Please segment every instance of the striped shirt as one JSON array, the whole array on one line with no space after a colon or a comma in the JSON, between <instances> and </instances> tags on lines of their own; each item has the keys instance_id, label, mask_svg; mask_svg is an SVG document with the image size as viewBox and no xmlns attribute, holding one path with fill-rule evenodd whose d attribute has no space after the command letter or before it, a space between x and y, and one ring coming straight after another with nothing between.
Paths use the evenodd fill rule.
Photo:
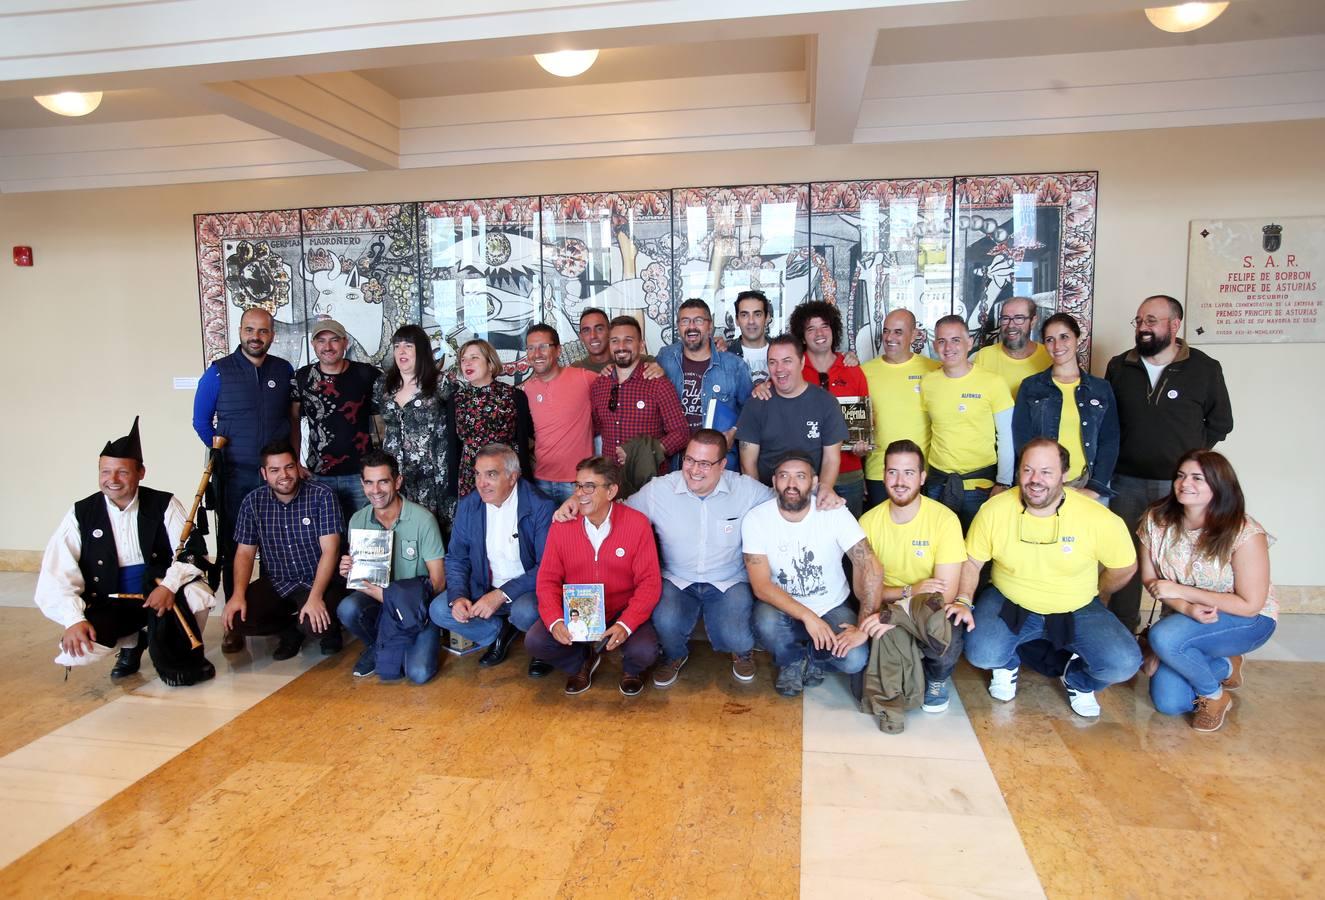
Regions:
<instances>
[{"instance_id":1,"label":"striped shirt","mask_svg":"<svg viewBox=\"0 0 1325 900\"><path fill-rule=\"evenodd\" d=\"M341 533L341 510L335 492L317 482L301 481L298 492L289 503L282 503L267 484L261 485L246 496L239 509L234 536L236 544L259 547L263 574L282 598L302 589L311 589L321 555L320 537Z\"/></svg>"}]
</instances>

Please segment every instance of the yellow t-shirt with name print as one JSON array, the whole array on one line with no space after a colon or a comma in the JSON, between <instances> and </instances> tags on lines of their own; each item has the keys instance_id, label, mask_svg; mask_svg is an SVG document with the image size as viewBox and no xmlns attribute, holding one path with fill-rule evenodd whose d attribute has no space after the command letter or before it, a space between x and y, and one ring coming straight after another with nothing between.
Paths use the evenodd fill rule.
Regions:
<instances>
[{"instance_id":1,"label":"yellow t-shirt with name print","mask_svg":"<svg viewBox=\"0 0 1325 900\"><path fill-rule=\"evenodd\" d=\"M1040 517L1024 510L1019 489L1013 488L987 501L975 516L966 539L967 553L976 560L993 560L992 584L1005 596L1031 613L1048 614L1070 612L1087 605L1098 593L1098 565L1117 570L1136 563L1136 553L1125 523L1105 506L1075 491L1067 490L1056 515Z\"/></svg>"},{"instance_id":2,"label":"yellow t-shirt with name print","mask_svg":"<svg viewBox=\"0 0 1325 900\"><path fill-rule=\"evenodd\" d=\"M909 361L893 365L880 356L863 364L861 370L867 381L872 411L875 449L865 458L865 478L878 481L883 479L885 450L894 440L911 439L927 454L930 437L929 422L921 403L920 382L924 375L938 368L938 362L920 354L913 354Z\"/></svg>"},{"instance_id":3,"label":"yellow t-shirt with name print","mask_svg":"<svg viewBox=\"0 0 1325 900\"><path fill-rule=\"evenodd\" d=\"M1024 379L1051 367L1052 360L1043 344L1037 344L1034 352L1026 359L1014 359L1006 353L1001 343L996 343L978 350L973 361L975 365L993 372L1005 381L1014 400Z\"/></svg>"},{"instance_id":4,"label":"yellow t-shirt with name print","mask_svg":"<svg viewBox=\"0 0 1325 900\"><path fill-rule=\"evenodd\" d=\"M1004 380L988 370L973 367L967 374L958 378L950 378L940 368L926 375L920 380L923 407L929 418L931 431L928 461L933 468L946 472L971 472L997 463L995 415L1013 407L1013 400ZM967 479L964 484L968 489L990 487L993 479Z\"/></svg>"},{"instance_id":5,"label":"yellow t-shirt with name print","mask_svg":"<svg viewBox=\"0 0 1325 900\"><path fill-rule=\"evenodd\" d=\"M885 586L894 587L913 585L933 576L936 565L965 562L967 555L959 521L956 515L940 503L922 496L919 500L920 509L910 522L898 524L892 520L890 500L870 510L859 521L873 551L883 565Z\"/></svg>"}]
</instances>

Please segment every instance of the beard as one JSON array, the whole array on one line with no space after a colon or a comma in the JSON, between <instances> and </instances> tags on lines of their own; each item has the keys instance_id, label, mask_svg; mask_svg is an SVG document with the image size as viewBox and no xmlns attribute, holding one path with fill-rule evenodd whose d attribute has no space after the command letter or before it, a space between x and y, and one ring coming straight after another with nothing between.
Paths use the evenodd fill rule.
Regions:
<instances>
[{"instance_id":1,"label":"beard","mask_svg":"<svg viewBox=\"0 0 1325 900\"><path fill-rule=\"evenodd\" d=\"M1140 333L1135 336L1135 347L1140 355L1146 357L1152 357L1166 350L1172 343L1172 337L1166 334L1162 335L1151 333Z\"/></svg>"},{"instance_id":2,"label":"beard","mask_svg":"<svg viewBox=\"0 0 1325 900\"><path fill-rule=\"evenodd\" d=\"M778 492L777 499L778 505L781 510L792 512L798 512L806 509L810 501L810 497L808 493L802 495L799 491L793 490Z\"/></svg>"}]
</instances>

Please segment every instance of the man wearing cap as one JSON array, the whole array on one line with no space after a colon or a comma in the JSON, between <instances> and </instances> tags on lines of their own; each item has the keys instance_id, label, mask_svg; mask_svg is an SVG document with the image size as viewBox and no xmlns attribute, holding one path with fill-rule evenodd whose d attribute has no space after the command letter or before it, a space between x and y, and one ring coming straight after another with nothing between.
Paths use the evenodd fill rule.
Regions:
<instances>
[{"instance_id":1,"label":"man wearing cap","mask_svg":"<svg viewBox=\"0 0 1325 900\"><path fill-rule=\"evenodd\" d=\"M324 319L313 325L312 346L318 361L297 369L291 382L290 434L292 443L298 448L301 443L301 419L308 422L307 440L302 442L301 465L314 480L332 489L336 494L346 521L367 504L360 475L360 459L372 446L373 388L382 371L371 364L346 359L345 355L349 340L345 328L336 320Z\"/></svg>"},{"instance_id":2,"label":"man wearing cap","mask_svg":"<svg viewBox=\"0 0 1325 900\"><path fill-rule=\"evenodd\" d=\"M173 550L180 541L186 519L184 508L173 495L140 485L145 473L136 418L129 435L107 442L98 460L99 491L73 504L46 545L34 599L44 614L64 628L56 663L67 666L91 664L119 649L111 678L121 678L138 672L143 652L150 647L155 661L170 633L159 625L165 615L174 616L177 593L201 573L185 563L173 563ZM200 653L180 671L159 673L168 684L184 685L210 679L216 672ZM187 591L190 603L181 603L181 612L200 640L205 619L194 620L193 610L204 610L211 595L200 586Z\"/></svg>"}]
</instances>

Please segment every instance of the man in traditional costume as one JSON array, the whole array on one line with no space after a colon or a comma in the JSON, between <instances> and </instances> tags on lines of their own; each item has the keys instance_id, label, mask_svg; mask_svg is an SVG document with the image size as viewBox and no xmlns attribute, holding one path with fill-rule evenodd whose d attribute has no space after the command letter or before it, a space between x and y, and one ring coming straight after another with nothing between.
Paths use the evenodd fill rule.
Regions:
<instances>
[{"instance_id":1,"label":"man in traditional costume","mask_svg":"<svg viewBox=\"0 0 1325 900\"><path fill-rule=\"evenodd\" d=\"M159 675L169 685L187 685L212 678L216 672L199 647L191 648L181 617L200 641L205 617L196 620L193 614L210 608L215 601L199 569L190 563L173 561L187 518L183 506L173 495L140 485L145 474L137 417L129 435L107 442L100 454L98 476L100 490L72 505L45 548L34 600L45 615L65 628L55 662L66 667L91 664L118 650L111 677L118 679L138 672L143 651L150 651ZM189 602L181 604L179 616L174 611L181 589Z\"/></svg>"}]
</instances>

